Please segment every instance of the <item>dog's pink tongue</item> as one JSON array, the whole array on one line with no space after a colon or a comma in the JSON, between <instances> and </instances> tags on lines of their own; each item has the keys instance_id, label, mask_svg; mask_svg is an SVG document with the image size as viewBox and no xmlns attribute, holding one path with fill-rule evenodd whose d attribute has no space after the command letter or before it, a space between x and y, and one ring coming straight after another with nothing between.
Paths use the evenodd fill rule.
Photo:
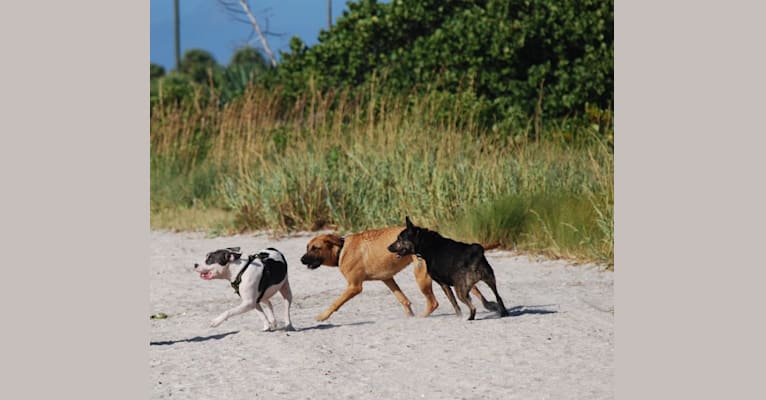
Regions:
<instances>
[{"instance_id":1,"label":"dog's pink tongue","mask_svg":"<svg viewBox=\"0 0 766 400\"><path fill-rule=\"evenodd\" d=\"M209 280L211 279L210 273L206 272L202 273L200 273L200 276L202 279Z\"/></svg>"}]
</instances>

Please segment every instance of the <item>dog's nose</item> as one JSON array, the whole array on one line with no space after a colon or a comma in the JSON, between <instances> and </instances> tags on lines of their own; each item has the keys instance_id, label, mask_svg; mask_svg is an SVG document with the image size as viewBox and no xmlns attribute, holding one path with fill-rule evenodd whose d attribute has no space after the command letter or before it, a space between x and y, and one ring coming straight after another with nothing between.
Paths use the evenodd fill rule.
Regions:
<instances>
[{"instance_id":1,"label":"dog's nose","mask_svg":"<svg viewBox=\"0 0 766 400\"><path fill-rule=\"evenodd\" d=\"M300 258L300 262L303 264L304 264L308 263L306 261L306 255L305 255Z\"/></svg>"},{"instance_id":2,"label":"dog's nose","mask_svg":"<svg viewBox=\"0 0 766 400\"><path fill-rule=\"evenodd\" d=\"M199 265L198 263L194 263L194 269L197 269Z\"/></svg>"}]
</instances>

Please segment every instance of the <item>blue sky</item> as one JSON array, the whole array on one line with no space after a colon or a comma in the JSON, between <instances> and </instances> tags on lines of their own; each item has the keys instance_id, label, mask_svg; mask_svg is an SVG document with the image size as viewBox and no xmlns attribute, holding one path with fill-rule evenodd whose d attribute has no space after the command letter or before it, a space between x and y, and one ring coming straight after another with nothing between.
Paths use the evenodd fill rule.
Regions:
<instances>
[{"instance_id":1,"label":"blue sky","mask_svg":"<svg viewBox=\"0 0 766 400\"><path fill-rule=\"evenodd\" d=\"M180 0L180 28L181 56L187 49L200 48L211 52L219 64L228 64L234 51L246 43L252 31L250 26L234 20L221 6L217 0ZM297 36L310 46L316 43L320 30L327 28L327 0L250 0L250 7L261 25L265 24L265 16L269 21L269 30L285 35L281 37L269 37L269 45L276 55L279 50L288 51L291 36ZM150 0L150 62L162 65L168 70L174 68L174 51L173 0ZM333 21L347 9L346 0L332 0ZM255 47L260 47L255 35L252 42Z\"/></svg>"}]
</instances>

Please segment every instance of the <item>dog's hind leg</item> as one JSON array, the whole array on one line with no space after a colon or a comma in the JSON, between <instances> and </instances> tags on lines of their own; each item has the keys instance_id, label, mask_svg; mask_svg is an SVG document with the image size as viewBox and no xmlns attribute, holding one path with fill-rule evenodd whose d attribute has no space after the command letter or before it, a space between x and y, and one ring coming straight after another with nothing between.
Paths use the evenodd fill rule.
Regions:
<instances>
[{"instance_id":1,"label":"dog's hind leg","mask_svg":"<svg viewBox=\"0 0 766 400\"><path fill-rule=\"evenodd\" d=\"M457 297L464 303L467 305L470 311L468 320L474 320L476 312L476 309L471 300L469 294L470 290L470 286L467 287L461 283L456 283L455 289Z\"/></svg>"},{"instance_id":2,"label":"dog's hind leg","mask_svg":"<svg viewBox=\"0 0 766 400\"><path fill-rule=\"evenodd\" d=\"M333 303L326 311L316 317L316 321L323 321L330 317L333 313L339 309L343 304L355 296L362 292L362 282L355 282L353 283L349 283L349 285L344 292Z\"/></svg>"},{"instance_id":3,"label":"dog's hind leg","mask_svg":"<svg viewBox=\"0 0 766 400\"><path fill-rule=\"evenodd\" d=\"M417 284L421 292L424 296L426 300L426 306L424 312L420 317L428 317L439 305L439 304L434 295L432 288L432 280L423 261L421 259L420 261L413 269L413 270Z\"/></svg>"},{"instance_id":4,"label":"dog's hind leg","mask_svg":"<svg viewBox=\"0 0 766 400\"><path fill-rule=\"evenodd\" d=\"M411 307L411 303L404 293L403 293L398 285L392 277L383 281L386 285L391 291L402 305L404 309L407 316L413 316L412 308Z\"/></svg>"},{"instance_id":5,"label":"dog's hind leg","mask_svg":"<svg viewBox=\"0 0 766 400\"><path fill-rule=\"evenodd\" d=\"M479 298L484 308L489 311L499 311L500 307L496 302L489 301L485 298L476 285L471 288L471 293L478 298Z\"/></svg>"},{"instance_id":6,"label":"dog's hind leg","mask_svg":"<svg viewBox=\"0 0 766 400\"><path fill-rule=\"evenodd\" d=\"M498 310L501 317L505 317L509 315L509 314L497 290L496 286L496 282L494 273L491 267L488 262L484 258L484 262L486 265L486 267L483 278L481 280L485 282L490 288L493 292L496 298L499 309Z\"/></svg>"},{"instance_id":7,"label":"dog's hind leg","mask_svg":"<svg viewBox=\"0 0 766 400\"><path fill-rule=\"evenodd\" d=\"M462 312L459 307L457 303L454 295L450 286L445 284L440 284L444 292L454 309L457 317L462 317Z\"/></svg>"},{"instance_id":8,"label":"dog's hind leg","mask_svg":"<svg viewBox=\"0 0 766 400\"><path fill-rule=\"evenodd\" d=\"M262 329L263 332L272 330L271 325L268 319L260 305L256 303L254 309L255 307L256 312L262 320L264 325Z\"/></svg>"},{"instance_id":9,"label":"dog's hind leg","mask_svg":"<svg viewBox=\"0 0 766 400\"><path fill-rule=\"evenodd\" d=\"M266 300L262 300L261 303L265 305L264 313L267 319L270 329L271 330L272 330L276 329L277 325L277 324L273 310L273 307L270 301L268 299Z\"/></svg>"},{"instance_id":10,"label":"dog's hind leg","mask_svg":"<svg viewBox=\"0 0 766 400\"><path fill-rule=\"evenodd\" d=\"M291 323L290 314L290 310L292 299L292 295L290 286L289 281L285 280L284 284L282 286L279 291L281 295L285 301L284 316L285 323L286 325L284 329L287 331L293 331L295 330Z\"/></svg>"}]
</instances>

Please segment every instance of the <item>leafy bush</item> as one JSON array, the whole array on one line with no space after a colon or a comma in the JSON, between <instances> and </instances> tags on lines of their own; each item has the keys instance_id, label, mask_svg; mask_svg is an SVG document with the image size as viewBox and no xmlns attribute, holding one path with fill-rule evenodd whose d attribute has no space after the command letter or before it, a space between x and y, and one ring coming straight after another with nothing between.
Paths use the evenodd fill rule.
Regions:
<instances>
[{"instance_id":1,"label":"leafy bush","mask_svg":"<svg viewBox=\"0 0 766 400\"><path fill-rule=\"evenodd\" d=\"M165 71L164 67L158 64L152 63L150 63L150 80L153 81L165 75Z\"/></svg>"},{"instance_id":2,"label":"leafy bush","mask_svg":"<svg viewBox=\"0 0 766 400\"><path fill-rule=\"evenodd\" d=\"M228 67L230 69L234 68L245 69L253 72L256 74L260 74L267 70L269 66L265 58L260 51L252 47L247 46L239 49L234 53Z\"/></svg>"},{"instance_id":3,"label":"leafy bush","mask_svg":"<svg viewBox=\"0 0 766 400\"><path fill-rule=\"evenodd\" d=\"M272 71L264 56L257 49L250 47L244 47L237 50L234 54L228 66L220 69L213 76L214 84L218 92L220 103L226 103L243 94L249 85L258 82L264 82Z\"/></svg>"},{"instance_id":4,"label":"leafy bush","mask_svg":"<svg viewBox=\"0 0 766 400\"><path fill-rule=\"evenodd\" d=\"M190 100L195 97L195 83L187 75L173 71L156 81L156 85L152 86L151 106L153 107L158 102L160 102L172 104Z\"/></svg>"},{"instance_id":5,"label":"leafy bush","mask_svg":"<svg viewBox=\"0 0 766 400\"><path fill-rule=\"evenodd\" d=\"M375 75L384 77L387 84L402 90L416 87L447 90L454 93L469 87L480 99L486 99L492 106L487 118L501 119L520 114L554 117L583 113L588 104L604 109L610 108L613 97L613 1L505 0L395 0L385 5L373 0L364 0L349 4L349 8L330 31L321 33L317 45L307 49L300 40L292 39L289 54L283 54L282 77L293 85L309 81L308 76L314 76L319 89L357 85Z\"/></svg>"},{"instance_id":6,"label":"leafy bush","mask_svg":"<svg viewBox=\"0 0 766 400\"><path fill-rule=\"evenodd\" d=\"M220 67L211 53L201 49L190 49L185 52L179 66L179 71L185 74L195 82L200 83L209 83L211 77L220 71Z\"/></svg>"}]
</instances>

